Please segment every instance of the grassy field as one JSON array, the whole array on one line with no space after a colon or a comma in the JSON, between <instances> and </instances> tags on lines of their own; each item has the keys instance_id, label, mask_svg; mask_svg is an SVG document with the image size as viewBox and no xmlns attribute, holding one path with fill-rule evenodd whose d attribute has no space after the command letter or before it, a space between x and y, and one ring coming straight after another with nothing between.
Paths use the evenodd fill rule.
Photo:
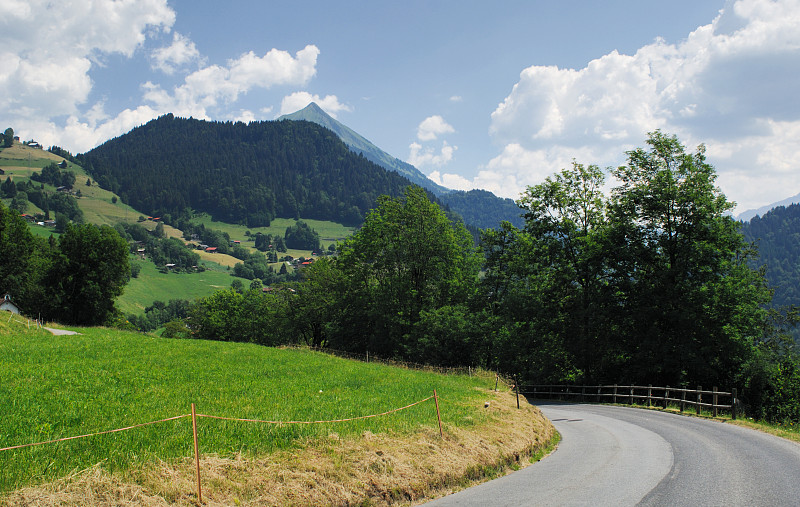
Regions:
<instances>
[{"instance_id":1,"label":"grassy field","mask_svg":"<svg viewBox=\"0 0 800 507\"><path fill-rule=\"evenodd\" d=\"M2 312L0 323L0 355L5 359L0 374L0 406L5 407L0 422L0 448L107 430L189 413L193 401L200 413L241 418L308 421L338 419L380 413L429 397L435 387L441 398L442 419L449 429L470 427L486 423L488 418L481 401L494 382L493 377L447 376L340 359L309 351L274 349L245 344L188 340L171 340L102 328L79 329L80 335L54 336L43 330L29 329ZM56 478L101 463L102 468L112 473L148 463L191 456L192 448L190 421L186 418L123 432L22 449L0 452L0 492ZM282 426L200 419L199 436L203 453L224 457L262 455L307 444L310 440L335 433L343 438L354 435L389 433L399 436L437 427L434 405L428 402L388 416L345 423Z\"/></svg>"},{"instance_id":2,"label":"grassy field","mask_svg":"<svg viewBox=\"0 0 800 507\"><path fill-rule=\"evenodd\" d=\"M253 243L244 233L249 230L253 236L258 233L283 236L287 228L295 223L294 219L278 218L274 219L269 227L249 228L245 226L214 221L207 214L197 217L196 222L204 224L206 227L226 232L230 235L231 239L241 241L242 245L253 247ZM329 245L348 237L354 232L355 228L332 222L307 219L302 219L320 235L322 247L326 249ZM310 256L310 251L302 251L298 250L286 252L294 257Z\"/></svg>"},{"instance_id":3,"label":"grassy field","mask_svg":"<svg viewBox=\"0 0 800 507\"><path fill-rule=\"evenodd\" d=\"M141 266L141 270L137 278L132 278L125 288L123 295L117 299L116 306L126 314L140 314L156 300L167 302L172 299L186 299L191 300L210 295L217 290L228 288L234 279L240 279L247 287L251 281L232 276L218 265L209 263L206 271L198 273L160 273L152 262L131 258L131 263L136 263Z\"/></svg>"}]
</instances>

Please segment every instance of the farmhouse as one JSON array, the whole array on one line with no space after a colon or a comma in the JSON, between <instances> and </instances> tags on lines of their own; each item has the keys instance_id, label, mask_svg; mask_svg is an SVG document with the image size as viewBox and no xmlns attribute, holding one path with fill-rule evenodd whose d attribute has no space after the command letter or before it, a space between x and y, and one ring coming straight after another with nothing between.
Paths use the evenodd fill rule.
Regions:
<instances>
[{"instance_id":1,"label":"farmhouse","mask_svg":"<svg viewBox=\"0 0 800 507\"><path fill-rule=\"evenodd\" d=\"M0 301L0 310L9 311L16 314L20 314L21 310L11 301L11 295L7 292Z\"/></svg>"}]
</instances>

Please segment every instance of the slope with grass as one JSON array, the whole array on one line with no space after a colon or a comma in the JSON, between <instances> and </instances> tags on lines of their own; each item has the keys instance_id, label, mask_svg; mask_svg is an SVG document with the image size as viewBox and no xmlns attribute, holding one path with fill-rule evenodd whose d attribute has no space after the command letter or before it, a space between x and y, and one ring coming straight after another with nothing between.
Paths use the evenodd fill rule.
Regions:
<instances>
[{"instance_id":1,"label":"slope with grass","mask_svg":"<svg viewBox=\"0 0 800 507\"><path fill-rule=\"evenodd\" d=\"M343 423L273 425L200 419L199 433L207 498L226 505L248 500L263 503L379 503L418 498L440 487L457 487L469 479L492 475L498 465L519 466L526 455L548 444L553 430L534 407L516 411L510 393L493 393L494 377L446 376L336 358L309 351L273 349L244 344L169 339L100 328L75 328L81 335L57 336L17 323L13 315L0 314L0 354L5 361L0 373L0 406L6 407L0 426L0 448L113 429L189 413L192 402L202 414L284 421L310 421L348 418L385 412L427 398L437 389L446 438L439 439L435 408L431 400L390 415ZM191 422L185 418L122 432L9 451L0 451L0 502L54 504L93 498L92 503L193 502Z\"/></svg>"},{"instance_id":2,"label":"slope with grass","mask_svg":"<svg viewBox=\"0 0 800 507\"><path fill-rule=\"evenodd\" d=\"M208 272L197 274L160 274L152 263L143 262L139 278L131 280L122 296L117 301L117 306L124 314L133 313L139 314L155 300L166 301L173 299L194 299L211 295L215 290L228 287L234 279L227 270L242 261L229 255L197 251ZM90 186L86 186L87 179L91 179L81 167L67 160L67 170L76 173L75 190L81 190L81 196L77 201L87 223L113 226L121 222L136 223L143 214L126 204L113 193L100 187L92 180ZM65 162L63 158L47 151L27 146L17 142L14 146L0 151L0 168L6 173L0 180L11 177L14 182L27 181L32 173L38 171L49 164ZM199 215L195 222L229 233L232 239L241 240L243 245L256 252L252 242L247 242L246 231L283 236L287 227L296 223L291 219L275 219L269 227L248 228L244 226L214 221L207 215ZM352 234L353 229L333 222L306 220L319 233L324 247L337 242ZM46 238L55 233L52 228L31 224L31 231L36 235ZM167 236L183 239L183 232L166 224L164 228ZM311 251L301 250L292 250L286 253L297 258L311 256ZM140 224L151 230L156 227L156 222L146 221ZM28 213L41 213L33 204L29 204ZM55 187L45 185L46 191L55 192ZM10 204L11 199L4 199L5 205ZM277 272L281 264L273 264ZM241 279L245 284L249 284L248 280Z\"/></svg>"}]
</instances>

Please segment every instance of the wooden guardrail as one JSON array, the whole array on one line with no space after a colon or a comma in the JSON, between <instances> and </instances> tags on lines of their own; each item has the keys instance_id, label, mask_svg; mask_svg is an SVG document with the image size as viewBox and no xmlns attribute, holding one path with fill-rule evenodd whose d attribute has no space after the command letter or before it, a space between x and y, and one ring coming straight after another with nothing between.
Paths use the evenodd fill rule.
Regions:
<instances>
[{"instance_id":1,"label":"wooden guardrail","mask_svg":"<svg viewBox=\"0 0 800 507\"><path fill-rule=\"evenodd\" d=\"M558 399L583 402L592 401L599 403L645 404L649 407L654 405L666 408L671 404L679 407L680 411L684 412L686 406L693 407L698 415L703 408L710 409L715 418L718 414L720 409L730 411L732 420L737 418L737 389L733 389L729 392L719 391L716 386L711 390L703 390L700 385L695 389L667 387L627 385L619 385L615 384L590 386L586 385L518 385L516 389L518 393L534 398ZM729 403L720 403L720 399L729 401Z\"/></svg>"}]
</instances>

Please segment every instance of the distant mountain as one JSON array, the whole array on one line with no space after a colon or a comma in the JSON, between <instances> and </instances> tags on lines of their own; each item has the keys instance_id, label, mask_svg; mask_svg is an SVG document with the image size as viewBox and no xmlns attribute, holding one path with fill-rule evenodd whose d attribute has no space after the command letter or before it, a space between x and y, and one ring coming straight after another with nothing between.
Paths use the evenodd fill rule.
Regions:
<instances>
[{"instance_id":1,"label":"distant mountain","mask_svg":"<svg viewBox=\"0 0 800 507\"><path fill-rule=\"evenodd\" d=\"M386 169L399 173L415 183L438 195L451 191L435 183L429 179L415 167L390 155L376 146L368 140L351 129L333 118L321 109L316 103L312 102L302 110L279 117L277 121L286 120L304 120L318 124L332 131L355 153L360 153L369 160Z\"/></svg>"},{"instance_id":2,"label":"distant mountain","mask_svg":"<svg viewBox=\"0 0 800 507\"><path fill-rule=\"evenodd\" d=\"M519 207L510 199L497 197L493 193L483 190L455 191L437 184L429 179L415 167L386 153L362 136L324 112L317 104L312 102L303 109L293 113L281 116L278 120L304 120L318 124L334 132L353 152L362 154L366 158L386 169L406 176L410 181L419 185L437 195L441 203L463 217L466 224L482 229L498 227L501 221L506 220L520 228L523 223Z\"/></svg>"},{"instance_id":3,"label":"distant mountain","mask_svg":"<svg viewBox=\"0 0 800 507\"><path fill-rule=\"evenodd\" d=\"M178 118L169 113L77 157L83 167L102 187L118 194L124 202L145 213L155 216L177 216L189 209L208 213L220 221L245 224L250 227L264 226L277 217L331 220L350 225L359 225L380 195L399 196L409 184L409 180L395 172L388 171L352 151L330 130L311 122L275 121L245 123L215 122Z\"/></svg>"},{"instance_id":4,"label":"distant mountain","mask_svg":"<svg viewBox=\"0 0 800 507\"><path fill-rule=\"evenodd\" d=\"M770 210L779 206L788 206L796 203L800 203L800 194L785 199L756 209L749 209L739 214L736 218L742 221L747 221L758 215L758 216L762 216Z\"/></svg>"}]
</instances>

